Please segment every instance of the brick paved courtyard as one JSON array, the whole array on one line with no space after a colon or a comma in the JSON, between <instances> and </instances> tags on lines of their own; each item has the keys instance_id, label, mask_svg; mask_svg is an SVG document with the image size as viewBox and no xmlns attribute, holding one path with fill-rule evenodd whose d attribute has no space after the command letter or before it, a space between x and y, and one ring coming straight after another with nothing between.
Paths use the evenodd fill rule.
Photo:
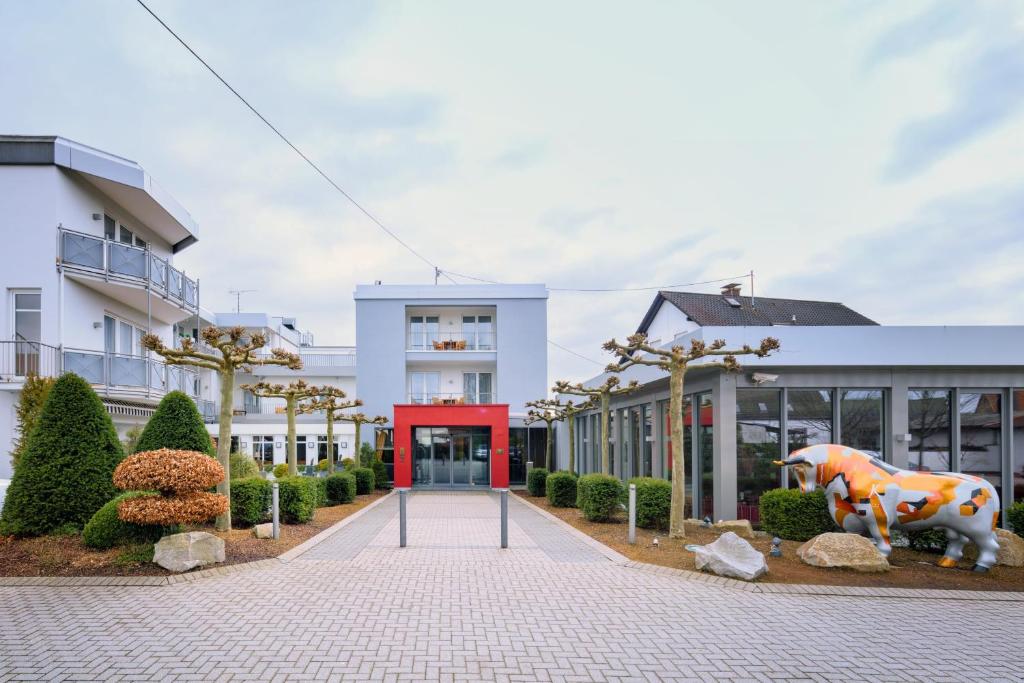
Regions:
<instances>
[{"instance_id":1,"label":"brick paved courtyard","mask_svg":"<svg viewBox=\"0 0 1024 683\"><path fill-rule=\"evenodd\" d=\"M1021 680L1024 663L1018 644L1024 636L1024 604L1014 602L758 594L619 565L556 523L510 496L510 550L498 550L498 498L489 494L415 493L409 497L409 548L398 549L398 496L391 496L312 549L288 563L170 586L0 587L0 678L20 680L517 680L803 680L870 681Z\"/></svg>"}]
</instances>

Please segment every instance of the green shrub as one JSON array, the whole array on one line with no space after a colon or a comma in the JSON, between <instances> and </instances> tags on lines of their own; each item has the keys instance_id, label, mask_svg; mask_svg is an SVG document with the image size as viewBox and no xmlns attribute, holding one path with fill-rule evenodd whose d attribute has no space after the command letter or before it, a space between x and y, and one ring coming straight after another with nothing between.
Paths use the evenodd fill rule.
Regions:
<instances>
[{"instance_id":1,"label":"green shrub","mask_svg":"<svg viewBox=\"0 0 1024 683\"><path fill-rule=\"evenodd\" d=\"M359 462L360 466L369 468L372 467L372 463L376 458L376 451L369 443L365 442L359 446L358 453Z\"/></svg>"},{"instance_id":2,"label":"green shrub","mask_svg":"<svg viewBox=\"0 0 1024 683\"><path fill-rule=\"evenodd\" d=\"M318 496L318 486L315 479L307 477L294 476L282 478L279 482L279 501L281 521L290 524L306 523L312 519L317 506Z\"/></svg>"},{"instance_id":3,"label":"green shrub","mask_svg":"<svg viewBox=\"0 0 1024 683\"><path fill-rule=\"evenodd\" d=\"M373 492L375 484L375 479L373 470L365 467L360 467L350 470L355 477L357 493L359 495L369 494Z\"/></svg>"},{"instance_id":4,"label":"green shrub","mask_svg":"<svg viewBox=\"0 0 1024 683\"><path fill-rule=\"evenodd\" d=\"M1013 503L1009 506L1006 513L1006 519L1012 531L1017 535L1024 538L1024 500Z\"/></svg>"},{"instance_id":5,"label":"green shrub","mask_svg":"<svg viewBox=\"0 0 1024 683\"><path fill-rule=\"evenodd\" d=\"M259 476L261 471L259 464L251 457L242 453L232 452L229 457L229 461L230 479L246 479Z\"/></svg>"},{"instance_id":6,"label":"green shrub","mask_svg":"<svg viewBox=\"0 0 1024 683\"><path fill-rule=\"evenodd\" d=\"M144 544L132 545L119 554L114 560L114 564L121 566L129 566L152 563L155 552L155 547L153 543L142 543Z\"/></svg>"},{"instance_id":7,"label":"green shrub","mask_svg":"<svg viewBox=\"0 0 1024 683\"><path fill-rule=\"evenodd\" d=\"M375 457L372 461L371 468L374 474L375 489L385 489L389 488L387 468L385 463Z\"/></svg>"},{"instance_id":8,"label":"green shrub","mask_svg":"<svg viewBox=\"0 0 1024 683\"><path fill-rule=\"evenodd\" d=\"M329 464L329 459L326 458L319 461L316 466L317 470L322 472L328 470Z\"/></svg>"},{"instance_id":9,"label":"green shrub","mask_svg":"<svg viewBox=\"0 0 1024 683\"><path fill-rule=\"evenodd\" d=\"M609 475L597 473L585 475L578 480L577 487L577 506L588 521L608 521L614 517L618 508L622 494L622 485L616 477Z\"/></svg>"},{"instance_id":10,"label":"green shrub","mask_svg":"<svg viewBox=\"0 0 1024 683\"><path fill-rule=\"evenodd\" d=\"M574 507L576 502L577 488L577 477L568 472L556 472L547 476L545 483L545 489L547 498L550 504L555 507Z\"/></svg>"},{"instance_id":11,"label":"green shrub","mask_svg":"<svg viewBox=\"0 0 1024 683\"><path fill-rule=\"evenodd\" d=\"M328 503L335 504L344 504L354 502L356 495L356 480L354 475L350 473L345 473L337 472L329 475L325 478Z\"/></svg>"},{"instance_id":12,"label":"green shrub","mask_svg":"<svg viewBox=\"0 0 1024 683\"><path fill-rule=\"evenodd\" d=\"M181 391L172 391L165 396L148 422L135 445L135 452L149 451L164 448L202 452L214 456L212 442L194 401Z\"/></svg>"},{"instance_id":13,"label":"green shrub","mask_svg":"<svg viewBox=\"0 0 1024 683\"><path fill-rule=\"evenodd\" d=\"M0 533L19 535L39 535L69 523L83 527L101 507L118 493L112 482L113 470L125 455L110 416L88 382L69 372L58 379L49 393L6 494L0 525Z\"/></svg>"},{"instance_id":14,"label":"green shrub","mask_svg":"<svg viewBox=\"0 0 1024 683\"><path fill-rule=\"evenodd\" d=\"M273 467L272 472L275 478L278 479L284 478L288 476L288 467L287 463L279 463Z\"/></svg>"},{"instance_id":15,"label":"green shrub","mask_svg":"<svg viewBox=\"0 0 1024 683\"><path fill-rule=\"evenodd\" d=\"M546 468L531 468L527 474L527 488L529 495L537 497L541 497L546 495L546 480L550 473Z\"/></svg>"},{"instance_id":16,"label":"green shrub","mask_svg":"<svg viewBox=\"0 0 1024 683\"><path fill-rule=\"evenodd\" d=\"M945 532L939 529L926 529L906 532L910 548L916 551L934 553L944 553L947 545L947 540Z\"/></svg>"},{"instance_id":17,"label":"green shrub","mask_svg":"<svg viewBox=\"0 0 1024 683\"><path fill-rule=\"evenodd\" d=\"M769 490L761 495L759 505L760 523L763 531L786 540L805 541L820 534L839 530L830 516L824 492L820 489L811 493L802 494L798 488L782 489Z\"/></svg>"},{"instance_id":18,"label":"green shrub","mask_svg":"<svg viewBox=\"0 0 1024 683\"><path fill-rule=\"evenodd\" d=\"M325 477L313 477L317 488L317 507L324 507L328 505L327 486Z\"/></svg>"},{"instance_id":19,"label":"green shrub","mask_svg":"<svg viewBox=\"0 0 1024 683\"><path fill-rule=\"evenodd\" d=\"M140 525L121 521L118 516L117 507L121 501L140 496L152 495L153 492L143 491L128 491L109 501L98 510L84 527L82 534L84 544L89 547L99 549L107 549L114 546L143 543L152 543L159 540L164 530L161 526Z\"/></svg>"},{"instance_id":20,"label":"green shrub","mask_svg":"<svg viewBox=\"0 0 1024 683\"><path fill-rule=\"evenodd\" d=\"M17 426L16 436L11 453L12 468L16 469L27 446L28 439L39 420L43 407L56 379L50 377L41 377L33 372L29 372L22 385L18 403L15 410Z\"/></svg>"},{"instance_id":21,"label":"green shrub","mask_svg":"<svg viewBox=\"0 0 1024 683\"><path fill-rule=\"evenodd\" d=\"M668 480L648 477L630 478L629 483L636 485L636 525L643 528L667 529L669 524L671 501L671 484Z\"/></svg>"},{"instance_id":22,"label":"green shrub","mask_svg":"<svg viewBox=\"0 0 1024 683\"><path fill-rule=\"evenodd\" d=\"M272 500L272 483L262 477L257 476L243 479L231 479L230 484L230 497L232 522L242 526L250 526L264 522L268 518Z\"/></svg>"},{"instance_id":23,"label":"green shrub","mask_svg":"<svg viewBox=\"0 0 1024 683\"><path fill-rule=\"evenodd\" d=\"M354 459L350 458L343 458L340 464L345 471L348 471L354 469L356 465Z\"/></svg>"}]
</instances>

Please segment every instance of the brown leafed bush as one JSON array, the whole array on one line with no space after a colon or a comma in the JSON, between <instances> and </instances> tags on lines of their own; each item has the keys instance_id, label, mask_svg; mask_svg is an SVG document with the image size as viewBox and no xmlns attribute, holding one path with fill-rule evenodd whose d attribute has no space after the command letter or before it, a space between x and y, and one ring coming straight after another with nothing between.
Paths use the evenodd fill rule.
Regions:
<instances>
[{"instance_id":1,"label":"brown leafed bush","mask_svg":"<svg viewBox=\"0 0 1024 683\"><path fill-rule=\"evenodd\" d=\"M228 499L224 496L207 492L190 492L171 497L159 495L143 496L127 499L121 502L118 508L118 516L121 521L135 524L169 526L180 524L201 523L226 512L228 507Z\"/></svg>"},{"instance_id":2,"label":"brown leafed bush","mask_svg":"<svg viewBox=\"0 0 1024 683\"><path fill-rule=\"evenodd\" d=\"M113 482L116 487L126 490L156 490L165 496L200 491L211 488L224 479L224 470L218 462L204 453L163 448L158 450L146 451L128 456L116 468L113 475Z\"/></svg>"}]
</instances>

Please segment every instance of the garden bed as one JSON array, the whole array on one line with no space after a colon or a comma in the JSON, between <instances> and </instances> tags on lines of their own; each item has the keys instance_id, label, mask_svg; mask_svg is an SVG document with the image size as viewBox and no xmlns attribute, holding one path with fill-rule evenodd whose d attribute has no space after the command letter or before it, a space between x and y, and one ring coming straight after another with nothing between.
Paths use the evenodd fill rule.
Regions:
<instances>
[{"instance_id":1,"label":"garden bed","mask_svg":"<svg viewBox=\"0 0 1024 683\"><path fill-rule=\"evenodd\" d=\"M759 536L749 542L766 555L769 571L759 582L774 583L909 588L952 589L996 591L1024 591L1024 567L995 566L986 575L971 572L972 564L963 560L957 569L946 569L935 566L940 555L915 551L905 548L894 548L890 558L891 570L885 573L865 574L850 570L813 567L802 562L795 554L801 542L785 540L782 545L783 557L777 558L767 556L771 546L770 537ZM694 554L684 549L685 544L707 544L718 538L719 534L709 530L699 530L682 539L669 539L666 532L637 528L637 544L628 544L628 527L623 513L615 521L604 523L588 522L577 508L559 508L551 506L545 497L533 497L516 490L516 495L556 516L586 534L632 560L680 569L695 571ZM652 543L657 536L660 548L655 548Z\"/></svg>"},{"instance_id":2,"label":"garden bed","mask_svg":"<svg viewBox=\"0 0 1024 683\"><path fill-rule=\"evenodd\" d=\"M17 539L13 537L0 537L0 576L164 576L173 574L148 561L152 558L152 545L117 547L106 550L96 550L86 547L79 535L69 535ZM208 531L225 539L226 561L211 566L218 567L276 557L298 545L384 496L388 492L379 490L367 495L361 495L352 503L316 509L313 520L309 523L294 525L281 524L281 536L279 540L256 539L250 528L237 528L229 532L216 532L212 525L190 527L186 530Z\"/></svg>"}]
</instances>

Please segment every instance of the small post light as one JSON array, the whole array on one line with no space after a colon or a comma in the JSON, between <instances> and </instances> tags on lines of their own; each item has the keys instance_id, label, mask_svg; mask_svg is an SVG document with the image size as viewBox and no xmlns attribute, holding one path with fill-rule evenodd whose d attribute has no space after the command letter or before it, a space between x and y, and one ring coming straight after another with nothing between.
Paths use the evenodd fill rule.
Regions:
<instances>
[{"instance_id":1,"label":"small post light","mask_svg":"<svg viewBox=\"0 0 1024 683\"><path fill-rule=\"evenodd\" d=\"M659 539L655 537L652 542L652 546L655 550L660 548L660 544Z\"/></svg>"},{"instance_id":2,"label":"small post light","mask_svg":"<svg viewBox=\"0 0 1024 683\"><path fill-rule=\"evenodd\" d=\"M708 528L712 526L712 519L710 515L706 515L703 519L702 521L702 525L704 528Z\"/></svg>"},{"instance_id":3,"label":"small post light","mask_svg":"<svg viewBox=\"0 0 1024 683\"><path fill-rule=\"evenodd\" d=\"M782 539L778 537L773 537L771 542L772 546L769 554L772 557L781 557L782 555L781 547Z\"/></svg>"}]
</instances>

